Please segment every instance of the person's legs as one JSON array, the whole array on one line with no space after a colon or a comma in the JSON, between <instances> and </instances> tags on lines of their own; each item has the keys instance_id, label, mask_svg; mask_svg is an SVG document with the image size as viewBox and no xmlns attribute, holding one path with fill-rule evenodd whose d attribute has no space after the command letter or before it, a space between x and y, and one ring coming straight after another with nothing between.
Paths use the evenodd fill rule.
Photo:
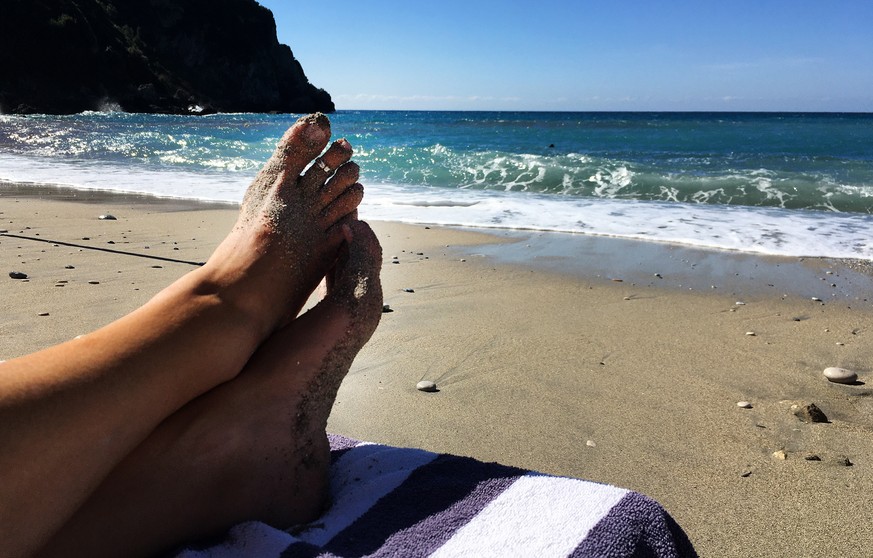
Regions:
<instances>
[{"instance_id":1,"label":"person's legs","mask_svg":"<svg viewBox=\"0 0 873 558\"><path fill-rule=\"evenodd\" d=\"M352 361L377 326L383 308L380 282L381 252L378 242L366 223L352 223L352 239L348 254L342 258L330 283L327 297L317 306L266 340L237 378L210 391L171 416L109 475L101 486L45 548L40 556L69 556L72 551L85 556L148 556L177 544L219 532L242 520L261 520L281 528L314 519L324 504L329 456L325 427L337 390Z\"/></svg>"},{"instance_id":2,"label":"person's legs","mask_svg":"<svg viewBox=\"0 0 873 558\"><path fill-rule=\"evenodd\" d=\"M363 195L347 142L337 142L323 155L324 165L315 164L301 177L306 165L323 150L330 136L329 123L322 114L301 119L283 138L272 158L253 183L245 199L237 225L205 265L181 278L138 310L93 333L46 350L0 364L0 539L6 556L29 555L66 522L109 472L168 416L199 395L236 376L261 342L280 326L293 318L334 260L344 237L339 223L353 214Z\"/></svg>"}]
</instances>

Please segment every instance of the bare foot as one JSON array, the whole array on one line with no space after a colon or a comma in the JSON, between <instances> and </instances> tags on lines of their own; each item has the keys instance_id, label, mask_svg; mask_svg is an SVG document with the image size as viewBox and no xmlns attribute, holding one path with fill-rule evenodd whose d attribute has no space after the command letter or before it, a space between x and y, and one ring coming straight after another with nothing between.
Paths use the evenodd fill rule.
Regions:
<instances>
[{"instance_id":1,"label":"bare foot","mask_svg":"<svg viewBox=\"0 0 873 558\"><path fill-rule=\"evenodd\" d=\"M325 115L318 113L300 118L281 139L274 154L257 176L246 192L238 220L233 230L217 249L204 267L204 271L222 294L252 315L260 316L265 335L294 319L311 293L332 265L343 239L340 222L356 218L355 211L363 196L363 187L358 183L359 167L350 160L352 149L346 139L337 140L319 157L330 136L330 123Z\"/></svg>"},{"instance_id":2,"label":"bare foot","mask_svg":"<svg viewBox=\"0 0 873 558\"><path fill-rule=\"evenodd\" d=\"M314 519L323 509L330 453L324 429L337 391L356 354L373 333L381 317L382 294L380 281L381 247L367 224L356 220L343 230L351 239L332 273L327 297L314 308L273 335L257 351L241 375L198 398L167 419L153 434L117 467L42 552L43 556L67 556L71 551L86 556L147 556L186 541L218 533L240 521L257 519L282 528Z\"/></svg>"},{"instance_id":3,"label":"bare foot","mask_svg":"<svg viewBox=\"0 0 873 558\"><path fill-rule=\"evenodd\" d=\"M340 139L319 157L331 134L327 118L317 114L300 119L284 136L275 152L246 195L238 223L205 265L183 276L138 309L96 331L54 347L4 363L0 383L0 535L3 556L29 556L65 524L116 467L149 437L162 422L211 389L236 377L266 338L282 325L292 320L321 278L335 263L344 239L342 223L353 220L362 197L357 166L350 162L351 147ZM199 459L209 461L221 447Z\"/></svg>"}]
</instances>

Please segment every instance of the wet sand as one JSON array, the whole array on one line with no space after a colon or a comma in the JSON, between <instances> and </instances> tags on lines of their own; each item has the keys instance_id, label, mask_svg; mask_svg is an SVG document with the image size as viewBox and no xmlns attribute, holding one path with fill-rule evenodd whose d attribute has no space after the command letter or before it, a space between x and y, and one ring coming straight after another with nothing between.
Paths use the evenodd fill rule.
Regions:
<instances>
[{"instance_id":1,"label":"wet sand","mask_svg":"<svg viewBox=\"0 0 873 558\"><path fill-rule=\"evenodd\" d=\"M867 503L873 488L873 352L870 341L873 331L872 279L837 262L762 257L613 239L525 232L481 232L373 222L384 248L383 284L388 312L341 388L329 424L330 431L361 439L453 453L632 488L657 499L681 523L702 556L864 556L873 538L873 508ZM5 183L0 186L0 229L24 238L0 236L0 359L9 359L90 331L132 310L208 256L236 219L235 207L43 188L36 197ZM807 425L791 414L791 404L813 402L826 413L831 422ZM827 383L821 371L830 365L856 369L861 381L851 387ZM414 385L423 378L437 382L438 393L417 392ZM28 281L10 279L9 271L28 273ZM98 220L100 214L113 214L118 220ZM736 407L740 400L750 401L752 409Z\"/></svg>"}]
</instances>

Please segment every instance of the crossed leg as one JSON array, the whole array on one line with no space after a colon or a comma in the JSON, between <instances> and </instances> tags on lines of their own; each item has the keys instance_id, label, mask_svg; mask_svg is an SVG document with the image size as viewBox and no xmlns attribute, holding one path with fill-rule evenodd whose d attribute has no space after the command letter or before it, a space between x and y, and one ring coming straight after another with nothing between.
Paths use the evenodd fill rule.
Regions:
<instances>
[{"instance_id":1,"label":"crossed leg","mask_svg":"<svg viewBox=\"0 0 873 558\"><path fill-rule=\"evenodd\" d=\"M379 279L382 252L373 233L364 222L351 223L352 240L331 278L326 299L274 335L260 347L238 378L207 393L165 420L152 435L117 467L39 556L69 556L72 548L82 556L148 556L179 543L216 533L240 521L257 519L283 528L313 519L323 508L329 459L325 427L338 388L358 351L372 334L381 317L382 294Z\"/></svg>"},{"instance_id":2,"label":"crossed leg","mask_svg":"<svg viewBox=\"0 0 873 558\"><path fill-rule=\"evenodd\" d=\"M205 392L236 377L259 345L271 334L296 316L309 294L333 264L345 238L342 225L352 219L362 196L357 167L349 161L352 148L343 140L336 142L304 173L305 167L324 150L330 135L329 121L322 114L301 118L284 136L276 151L247 192L237 224L204 266L184 276L136 311L86 336L0 365L0 536L7 556L31 555L62 527L118 464L149 436L162 421Z\"/></svg>"}]
</instances>

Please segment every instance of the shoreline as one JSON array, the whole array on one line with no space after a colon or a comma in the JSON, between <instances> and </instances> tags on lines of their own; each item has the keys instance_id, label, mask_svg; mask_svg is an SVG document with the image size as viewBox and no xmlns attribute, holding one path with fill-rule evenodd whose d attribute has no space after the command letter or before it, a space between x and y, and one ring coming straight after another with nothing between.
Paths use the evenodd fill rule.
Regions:
<instances>
[{"instance_id":1,"label":"shoreline","mask_svg":"<svg viewBox=\"0 0 873 558\"><path fill-rule=\"evenodd\" d=\"M607 280L651 287L697 290L716 289L751 296L793 295L820 298L824 301L867 303L873 290L873 261L849 258L785 256L692 246L675 243L568 232L452 226L423 223L403 223L404 226L417 226L473 233L492 240L465 252L468 256L489 258L503 264L529 266L542 270L579 277L592 275ZM0 181L0 199L7 197L79 202L97 205L118 203L158 207L165 211L222 210L239 208L237 203L173 197L95 189L82 189L59 185Z\"/></svg>"},{"instance_id":2,"label":"shoreline","mask_svg":"<svg viewBox=\"0 0 873 558\"><path fill-rule=\"evenodd\" d=\"M873 367L869 338L873 333L873 312L860 295L868 275L852 276L841 263L742 256L637 241L529 232L507 234L373 221L384 248L383 290L391 308L342 385L329 422L329 431L359 439L462 455L635 489L659 501L687 532L701 556L863 555L873 535L873 513L866 499L873 488ZM101 247L203 262L236 220L235 206L207 207L115 196L88 200L13 196L0 187L0 230L81 244L81 248L0 236L0 296L7 302L0 328L0 359L8 359L81 334L128 313L192 267L183 263L161 262L87 249ZM840 294L823 302L812 301L801 280L797 292L785 292L803 272ZM830 384L821 374L828 365L856 369L862 382L852 386ZM822 424L801 423L791 412L791 405L814 402L831 420ZM435 380L440 391L429 395L414 388L419 379ZM29 273L27 283L6 277L12 269ZM106 212L117 216L116 222L97 219ZM752 409L737 408L737 401L751 401Z\"/></svg>"}]
</instances>

